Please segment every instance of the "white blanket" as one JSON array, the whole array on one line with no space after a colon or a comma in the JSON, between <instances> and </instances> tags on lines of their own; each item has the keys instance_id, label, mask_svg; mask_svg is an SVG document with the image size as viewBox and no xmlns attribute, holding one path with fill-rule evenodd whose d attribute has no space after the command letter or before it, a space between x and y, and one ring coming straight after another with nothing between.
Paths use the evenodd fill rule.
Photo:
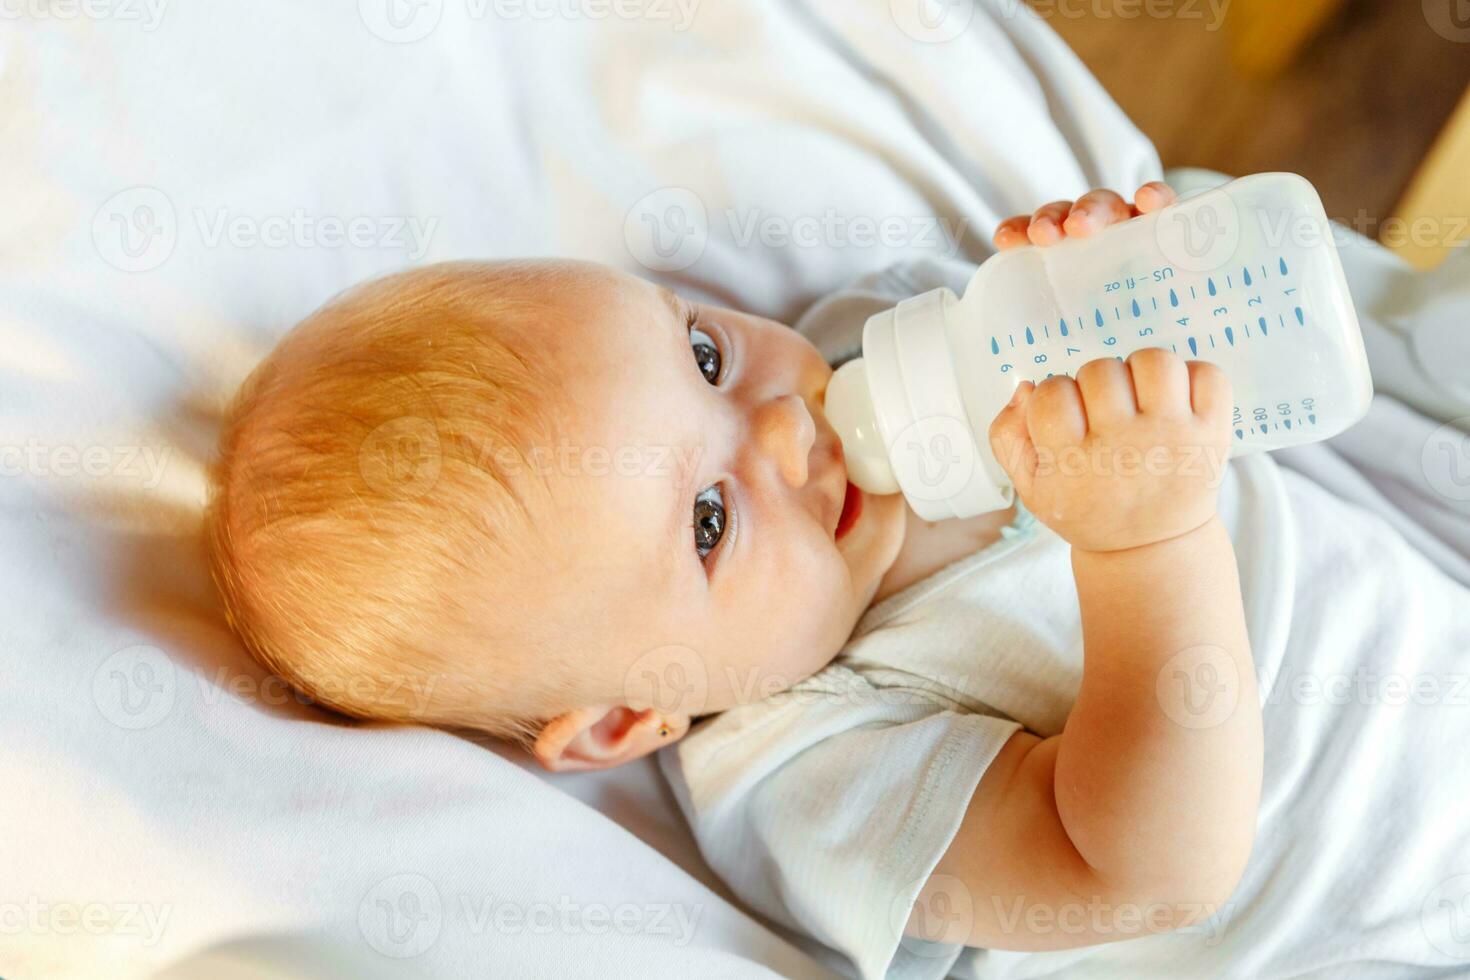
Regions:
<instances>
[{"instance_id":1,"label":"white blanket","mask_svg":"<svg viewBox=\"0 0 1470 980\"><path fill-rule=\"evenodd\" d=\"M890 0L711 0L692 9L661 0L630 17L631 4L471 0L171 4L164 0L104 0L86 4L5 4L0 37L0 555L0 975L93 977L204 973L199 957L260 957L298 975L820 976L828 969L734 905L702 863L651 763L608 776L544 779L460 737L415 729L353 727L292 699L257 670L224 629L197 538L203 471L224 399L278 336L340 288L404 264L470 256L575 255L632 269L688 263L666 281L759 312L787 318L855 275L906 256L957 251L978 260L999 217L1100 184L1130 187L1159 173L1155 154L1045 26L1011 3L958 8L962 20L923 21ZM651 250L650 226L690 217L704 223L672 264ZM666 210L693 197L704 214Z\"/></svg>"},{"instance_id":2,"label":"white blanket","mask_svg":"<svg viewBox=\"0 0 1470 980\"><path fill-rule=\"evenodd\" d=\"M0 547L0 976L198 976L227 959L274 963L277 975L822 976L821 952L780 935L736 906L702 863L649 764L604 776L540 779L500 753L443 732L350 725L293 699L256 669L223 627L197 538L203 474L224 399L278 336L341 287L408 263L472 256L575 255L647 272L640 259L689 292L786 319L860 272L935 251L982 259L999 218L1100 184L1127 189L1160 174L1155 153L1046 27L1011 0L919 10L916 0L652 0L634 17L631 4L540 0L374 0L326 5L101 0L85 4L6 4L0 29Z\"/></svg>"}]
</instances>

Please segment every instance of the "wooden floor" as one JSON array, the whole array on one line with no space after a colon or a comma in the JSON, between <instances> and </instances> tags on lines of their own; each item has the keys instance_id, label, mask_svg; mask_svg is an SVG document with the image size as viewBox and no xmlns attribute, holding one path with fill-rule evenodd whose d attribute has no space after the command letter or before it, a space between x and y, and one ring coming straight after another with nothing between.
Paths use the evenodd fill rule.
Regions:
<instances>
[{"instance_id":1,"label":"wooden floor","mask_svg":"<svg viewBox=\"0 0 1470 980\"><path fill-rule=\"evenodd\" d=\"M1231 63L1228 29L1211 30L1211 3L1174 3L1173 9L1198 11L1203 16L1122 19L1114 12L1145 6L1114 0L1079 0L1070 4L1038 3L1038 7L1158 147L1166 166L1198 165L1237 175L1270 170L1296 171L1317 185L1333 218L1376 226L1387 218L1470 82L1470 43L1451 42L1430 28L1420 0L1351 0L1285 73L1272 80L1243 80ZM1376 237L1375 227L1359 228Z\"/></svg>"}]
</instances>

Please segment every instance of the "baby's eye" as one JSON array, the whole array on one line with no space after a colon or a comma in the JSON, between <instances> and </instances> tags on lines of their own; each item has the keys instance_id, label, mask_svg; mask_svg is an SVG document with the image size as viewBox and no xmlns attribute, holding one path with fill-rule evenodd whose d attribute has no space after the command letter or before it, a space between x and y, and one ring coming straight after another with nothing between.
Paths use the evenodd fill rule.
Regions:
<instances>
[{"instance_id":1,"label":"baby's eye","mask_svg":"<svg viewBox=\"0 0 1470 980\"><path fill-rule=\"evenodd\" d=\"M709 335L693 326L690 331L690 342L695 355L696 364L707 381L712 385L717 384L720 376L722 360L718 345Z\"/></svg>"},{"instance_id":2,"label":"baby's eye","mask_svg":"<svg viewBox=\"0 0 1470 980\"><path fill-rule=\"evenodd\" d=\"M696 552L701 560L707 557L719 543L724 533L726 514L722 495L719 485L714 485L701 492L696 498L693 510L693 525Z\"/></svg>"}]
</instances>

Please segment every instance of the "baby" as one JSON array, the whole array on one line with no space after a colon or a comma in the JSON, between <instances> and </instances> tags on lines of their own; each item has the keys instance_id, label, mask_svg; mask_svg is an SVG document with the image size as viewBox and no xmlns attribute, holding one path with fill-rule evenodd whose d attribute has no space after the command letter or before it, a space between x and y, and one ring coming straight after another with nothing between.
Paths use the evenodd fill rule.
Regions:
<instances>
[{"instance_id":1,"label":"baby","mask_svg":"<svg viewBox=\"0 0 1470 980\"><path fill-rule=\"evenodd\" d=\"M342 295L294 329L247 381L228 418L207 521L213 568L232 623L257 659L321 703L358 717L475 729L522 742L547 770L609 768L684 740L662 759L708 860L751 906L840 950L864 976L996 975L1020 967L996 950L1071 950L1135 938L1106 968L1122 975L1218 973L1261 947L1259 938L1223 943L1232 896L1251 858L1263 777L1262 717L1233 542L1219 503L1219 469L1181 461L1225 457L1233 400L1221 371L1155 348L1019 388L989 433L1025 508L963 521L925 524L897 497L868 496L847 483L842 447L822 411L832 362L854 353L864 317L921 288L961 283L970 270L927 266L892 271L815 308L796 330L753 315L693 303L657 285L593 264L547 262L449 263L378 280ZM1048 246L1168 205L1172 190L1149 183L1130 202L1106 190L1004 222L996 247ZM1247 468L1231 514L1270 488ZM1129 467L1098 462L1160 452L1176 466ZM1076 952L1031 962L1029 976L1077 962ZM1054 465L1077 450L1088 466ZM1257 903L1264 879L1237 900Z\"/></svg>"}]
</instances>

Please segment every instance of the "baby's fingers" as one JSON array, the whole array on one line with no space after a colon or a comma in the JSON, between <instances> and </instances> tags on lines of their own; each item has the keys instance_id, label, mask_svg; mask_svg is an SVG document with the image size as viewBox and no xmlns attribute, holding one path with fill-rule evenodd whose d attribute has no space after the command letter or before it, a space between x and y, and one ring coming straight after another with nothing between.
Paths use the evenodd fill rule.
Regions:
<instances>
[{"instance_id":1,"label":"baby's fingers","mask_svg":"<svg viewBox=\"0 0 1470 980\"><path fill-rule=\"evenodd\" d=\"M1087 237L1117 223L1128 220L1133 216L1132 207L1120 196L1111 190L1099 189L1087 193L1075 203L1065 221L1064 230L1068 237Z\"/></svg>"},{"instance_id":2,"label":"baby's fingers","mask_svg":"<svg viewBox=\"0 0 1470 980\"><path fill-rule=\"evenodd\" d=\"M1135 195L1135 209L1140 214L1147 214L1161 209L1176 200L1177 194L1169 185L1163 182L1156 181L1147 183L1140 187Z\"/></svg>"},{"instance_id":3,"label":"baby's fingers","mask_svg":"<svg viewBox=\"0 0 1470 980\"><path fill-rule=\"evenodd\" d=\"M1215 364L1199 361L1187 361L1192 408L1195 414L1203 419L1222 422L1230 417L1233 406L1232 386L1227 375Z\"/></svg>"},{"instance_id":4,"label":"baby's fingers","mask_svg":"<svg viewBox=\"0 0 1470 980\"><path fill-rule=\"evenodd\" d=\"M1028 229L1031 221L1030 216L1023 215L1010 218L1000 224L993 237L993 241L998 251L1004 251L1029 245Z\"/></svg>"},{"instance_id":5,"label":"baby's fingers","mask_svg":"<svg viewBox=\"0 0 1470 980\"><path fill-rule=\"evenodd\" d=\"M1028 232L1028 236L1031 243L1038 246L1052 245L1060 241L1065 237L1062 226L1072 207L1072 201L1057 201L1038 209L1032 217Z\"/></svg>"},{"instance_id":6,"label":"baby's fingers","mask_svg":"<svg viewBox=\"0 0 1470 980\"><path fill-rule=\"evenodd\" d=\"M1027 413L1028 403L1035 388L1031 382L1021 382L1010 401L993 422L989 431L991 450L1023 497L1028 491L1037 467L1037 455L1027 427Z\"/></svg>"}]
</instances>

